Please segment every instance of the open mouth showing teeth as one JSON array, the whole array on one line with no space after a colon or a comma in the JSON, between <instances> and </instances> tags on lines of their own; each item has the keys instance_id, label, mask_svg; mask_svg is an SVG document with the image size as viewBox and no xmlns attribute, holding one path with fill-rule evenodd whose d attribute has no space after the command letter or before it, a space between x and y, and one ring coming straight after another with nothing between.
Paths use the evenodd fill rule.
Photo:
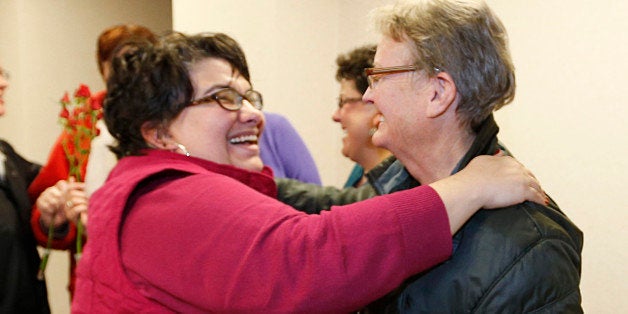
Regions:
<instances>
[{"instance_id":1,"label":"open mouth showing teeth","mask_svg":"<svg viewBox=\"0 0 628 314\"><path fill-rule=\"evenodd\" d=\"M256 135L245 135L243 136L239 136L231 139L228 141L232 144L245 144L243 143L257 144L258 140L258 136Z\"/></svg>"}]
</instances>

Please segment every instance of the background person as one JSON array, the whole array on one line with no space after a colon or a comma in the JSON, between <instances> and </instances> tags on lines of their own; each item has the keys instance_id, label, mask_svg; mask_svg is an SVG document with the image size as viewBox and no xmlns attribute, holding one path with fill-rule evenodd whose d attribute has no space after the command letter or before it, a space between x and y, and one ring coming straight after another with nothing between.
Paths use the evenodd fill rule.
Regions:
<instances>
[{"instance_id":1,"label":"background person","mask_svg":"<svg viewBox=\"0 0 628 314\"><path fill-rule=\"evenodd\" d=\"M298 180L304 182L320 185L321 181L317 166L306 145L303 140L287 118L277 113L264 112L265 120L266 121L264 131L259 138L260 156L265 165L269 166L273 171L273 175L277 178L288 178Z\"/></svg>"},{"instance_id":2,"label":"background person","mask_svg":"<svg viewBox=\"0 0 628 314\"><path fill-rule=\"evenodd\" d=\"M13 147L4 140L0 140L0 253L0 300L0 313L50 313L45 280L38 280L37 276L40 259L36 246L37 246L29 221L31 204L27 192L28 185L35 177L40 170L40 166L25 159L14 151ZM9 85L7 75L0 63L0 117L6 112L4 100L4 94Z\"/></svg>"},{"instance_id":3,"label":"background person","mask_svg":"<svg viewBox=\"0 0 628 314\"><path fill-rule=\"evenodd\" d=\"M354 310L389 289L408 275L444 258L451 249L450 236L478 206L494 207L528 198L543 201L540 188L528 172L511 158L486 157L474 161L471 168L443 182L370 200L318 215L305 215L276 200L274 181L260 159L257 141L264 126L261 95L252 88L244 55L236 41L223 34L169 37L162 48L147 47L116 61L112 78L108 83L105 120L117 142L114 150L120 159L104 186L93 195L89 215L90 239L79 267L76 295L73 301L73 312L129 311L224 312L245 311L291 312L337 312ZM505 166L511 174L495 178L490 174L502 171ZM466 182L477 179L483 183L472 186ZM423 226L406 230L405 225Z\"/></svg>"},{"instance_id":4,"label":"background person","mask_svg":"<svg viewBox=\"0 0 628 314\"><path fill-rule=\"evenodd\" d=\"M362 101L362 97L368 86L367 79L363 69L373 67L373 58L375 54L376 45L367 45L355 49L338 57L336 61L338 68L335 76L340 85L340 93L338 107L333 114L332 119L341 125L345 135L343 141L342 154L356 163L343 187L357 187L368 182L364 174L372 169L390 155L390 152L383 148L375 146L370 139L376 130L376 119L377 109L372 105Z\"/></svg>"},{"instance_id":5,"label":"background person","mask_svg":"<svg viewBox=\"0 0 628 314\"><path fill-rule=\"evenodd\" d=\"M68 288L71 298L74 290L74 275L76 264L75 258L77 233L75 220L80 219L86 227L87 219L86 213L89 195L103 183L116 161L115 155L110 152L108 146L114 142L102 120L97 123L100 134L91 141L88 161L81 170L81 176L85 179L85 183L77 182L69 177L69 163L63 148L63 140L71 140L71 134L64 130L53 146L46 163L28 189L30 197L37 200L33 207L31 222L37 240L40 245L46 246L48 239L48 229L51 223L54 227L54 237L51 243L53 249L69 251L70 264ZM111 59L119 46L128 42L137 41L145 41L156 42L157 38L148 28L138 25L124 24L113 26L103 31L97 39L97 49L96 56L100 72L105 83L111 74ZM92 95L90 102L102 103L107 91L103 90Z\"/></svg>"}]
</instances>

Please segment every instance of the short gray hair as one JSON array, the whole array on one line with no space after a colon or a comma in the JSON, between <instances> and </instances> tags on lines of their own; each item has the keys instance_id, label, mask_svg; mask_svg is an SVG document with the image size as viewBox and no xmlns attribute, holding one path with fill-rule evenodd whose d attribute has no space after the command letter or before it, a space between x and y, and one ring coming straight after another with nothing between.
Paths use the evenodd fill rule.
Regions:
<instances>
[{"instance_id":1,"label":"short gray hair","mask_svg":"<svg viewBox=\"0 0 628 314\"><path fill-rule=\"evenodd\" d=\"M376 25L382 34L397 41L408 41L413 44L417 58L416 65L432 77L439 70L449 73L453 77L460 99L457 110L459 120L463 127L470 127L474 129L494 111L509 103L513 100L516 88L514 69L508 47L507 33L501 21L483 1L437 0L424 0L422 1L405 1L378 9L374 13Z\"/></svg>"}]
</instances>

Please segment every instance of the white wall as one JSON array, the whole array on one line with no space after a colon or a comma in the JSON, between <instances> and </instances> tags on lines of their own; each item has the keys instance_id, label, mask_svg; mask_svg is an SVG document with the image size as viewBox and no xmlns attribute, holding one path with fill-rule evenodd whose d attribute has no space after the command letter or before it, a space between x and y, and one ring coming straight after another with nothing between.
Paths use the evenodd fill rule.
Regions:
<instances>
[{"instance_id":1,"label":"white wall","mask_svg":"<svg viewBox=\"0 0 628 314\"><path fill-rule=\"evenodd\" d=\"M628 203L620 194L627 186L628 167L626 162L628 125L622 121L628 114L628 105L623 97L628 91L625 75L628 71L628 42L625 35L628 30L628 2L611 0L590 1L488 0L489 4L501 18L510 34L512 54L517 71L518 91L514 102L496 114L501 129L500 138L542 181L544 187L585 234L582 277L583 304L585 311L595 313L628 312L625 260L628 258L625 247ZM351 164L339 155L341 130L330 119L338 91L334 76L336 55L362 44L378 40L366 16L372 8L391 1L326 0L318 1L269 0L265 1L173 0L174 28L183 32L219 31L229 33L242 44L250 63L253 83L264 94L269 110L285 114L294 124L309 146L320 169L324 183L339 185L345 178Z\"/></svg>"},{"instance_id":2,"label":"white wall","mask_svg":"<svg viewBox=\"0 0 628 314\"><path fill-rule=\"evenodd\" d=\"M99 74L95 58L96 40L102 30L115 24L126 23L135 23L147 26L159 34L172 28L172 13L170 0L140 0L128 1L70 0L58 1L36 0L23 1L15 0L0 0L0 63L11 72L10 86L5 95L6 114L0 118L0 137L8 140L23 156L40 163L45 162L51 147L61 130L57 120L60 108L58 101L66 90L72 93L80 83L86 83L94 92L102 89L104 85ZM69 297L67 292L68 276L68 253L55 251L51 256L46 274L49 293L49 300L54 313L69 313Z\"/></svg>"}]
</instances>

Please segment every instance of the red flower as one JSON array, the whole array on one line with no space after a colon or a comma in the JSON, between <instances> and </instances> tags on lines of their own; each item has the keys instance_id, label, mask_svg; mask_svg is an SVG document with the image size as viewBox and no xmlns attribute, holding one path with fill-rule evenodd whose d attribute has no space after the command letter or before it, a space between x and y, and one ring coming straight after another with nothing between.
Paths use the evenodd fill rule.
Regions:
<instances>
[{"instance_id":1,"label":"red flower","mask_svg":"<svg viewBox=\"0 0 628 314\"><path fill-rule=\"evenodd\" d=\"M75 91L75 95L73 96L78 97L89 98L91 95L91 91L90 93L89 87L83 84L80 84L79 88Z\"/></svg>"},{"instance_id":2,"label":"red flower","mask_svg":"<svg viewBox=\"0 0 628 314\"><path fill-rule=\"evenodd\" d=\"M65 93L61 100L60 100L63 106L66 107L64 106L70 103L69 95L68 92L65 92Z\"/></svg>"},{"instance_id":3,"label":"red flower","mask_svg":"<svg viewBox=\"0 0 628 314\"><path fill-rule=\"evenodd\" d=\"M62 109L59 115L59 122L64 126L64 131L68 135L63 137L62 144L66 159L69 165L69 172L68 177L74 177L77 181L82 182L83 180L81 171L87 163L90 150L90 141L101 132L96 126L96 122L102 117L102 106L101 101L93 101L88 86L81 83L74 94L74 98L71 99L66 91L60 101ZM51 241L49 241L46 246L39 268L37 277L41 279L43 278L50 250ZM80 219L77 223L77 231L76 254L80 256L82 249L82 237L83 229ZM53 229L53 223L49 227L49 235L52 235Z\"/></svg>"},{"instance_id":4,"label":"red flower","mask_svg":"<svg viewBox=\"0 0 628 314\"><path fill-rule=\"evenodd\" d=\"M102 109L102 98L97 99L91 98L90 99L91 109L94 110L98 110Z\"/></svg>"},{"instance_id":5,"label":"red flower","mask_svg":"<svg viewBox=\"0 0 628 314\"><path fill-rule=\"evenodd\" d=\"M69 110L68 112L67 108L63 107L59 115L60 118L68 119L69 117Z\"/></svg>"}]
</instances>

